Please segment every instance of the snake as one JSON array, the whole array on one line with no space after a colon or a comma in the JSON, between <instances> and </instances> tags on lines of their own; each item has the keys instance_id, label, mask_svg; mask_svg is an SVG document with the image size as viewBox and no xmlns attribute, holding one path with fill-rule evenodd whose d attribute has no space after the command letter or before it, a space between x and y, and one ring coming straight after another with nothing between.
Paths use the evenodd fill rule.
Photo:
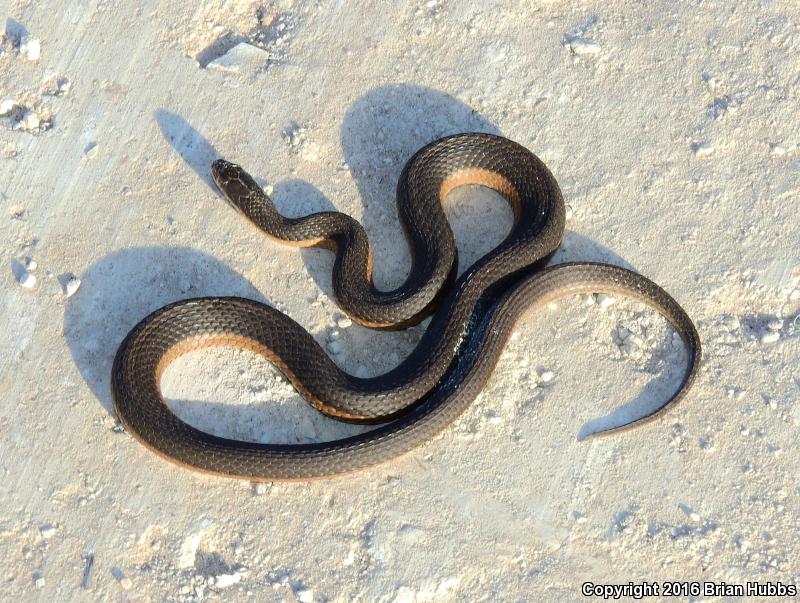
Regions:
<instances>
[{"instance_id":1,"label":"snake","mask_svg":"<svg viewBox=\"0 0 800 603\"><path fill-rule=\"evenodd\" d=\"M644 415L626 423L592 432L588 437L611 434L651 421L683 399L697 376L702 346L693 322L681 306L660 286L638 273L614 265L592 262L572 262L547 266L562 240L566 219L565 204L557 181L545 164L527 148L502 136L485 133L460 133L440 138L421 148L405 163L396 188L397 212L411 251L411 268L403 283L391 291L380 290L373 282L371 247L365 230L356 219L338 211L323 211L296 218L283 216L252 176L239 166L221 158L211 164L211 175L225 200L273 240L300 247L320 247L334 252L333 292L342 311L359 324L376 329L407 328L431 317L415 348L394 368L376 377L358 377L341 370L310 333L291 318L265 303L238 297L202 297L177 301L147 315L124 338L114 358L111 380L114 409L123 427L147 448L175 464L208 474L258 481L302 481L352 472L393 459L435 438L469 408L487 382L515 326L530 313L565 296L603 292L643 302L661 314L674 327L688 353L687 367L674 394ZM359 434L330 441L290 444L242 441L209 434L184 422L168 407L160 390L161 378L169 364L184 353L210 346L234 346L264 355L314 408L336 420L373 425ZM509 203L514 218L505 239L458 276L457 244L442 205L450 191L467 184L492 188Z\"/></svg>"}]
</instances>

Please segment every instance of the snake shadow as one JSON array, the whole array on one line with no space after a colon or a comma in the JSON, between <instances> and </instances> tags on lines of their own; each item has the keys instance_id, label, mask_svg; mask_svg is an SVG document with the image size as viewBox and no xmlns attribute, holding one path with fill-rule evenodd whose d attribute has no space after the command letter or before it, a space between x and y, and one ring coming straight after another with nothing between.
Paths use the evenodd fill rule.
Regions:
<instances>
[{"instance_id":1,"label":"snake shadow","mask_svg":"<svg viewBox=\"0 0 800 603\"><path fill-rule=\"evenodd\" d=\"M213 145L181 116L163 109L154 112L154 118L165 138L179 155L211 190L218 197L225 199L216 186L212 178L210 170L211 163L221 156Z\"/></svg>"},{"instance_id":2,"label":"snake shadow","mask_svg":"<svg viewBox=\"0 0 800 603\"><path fill-rule=\"evenodd\" d=\"M268 303L268 299L248 281L222 262L196 249L185 247L136 247L117 251L101 258L80 275L81 287L78 293L67 300L64 318L64 337L78 370L96 398L105 409L113 414L110 384L112 363L118 347L131 328L153 311L171 302L194 297L218 295L236 295Z\"/></svg>"},{"instance_id":3,"label":"snake shadow","mask_svg":"<svg viewBox=\"0 0 800 603\"><path fill-rule=\"evenodd\" d=\"M647 371L651 376L650 380L643 386L639 392L627 401L609 412L605 415L588 421L582 425L576 437L578 441L584 440L597 432L603 431L625 425L652 413L665 402L678 390L688 361L688 354L685 350L678 361L670 364L661 370L653 369ZM671 333L669 331L659 345L659 350L655 353L659 354L664 350L669 350L672 342ZM625 387L620 390L625 391Z\"/></svg>"},{"instance_id":4,"label":"snake shadow","mask_svg":"<svg viewBox=\"0 0 800 603\"><path fill-rule=\"evenodd\" d=\"M594 433L626 424L649 414L666 401L678 388L689 356L684 352L678 362L661 370L655 365L646 370L653 376L635 395L603 416L593 418L582 425L575 439L580 441L589 437ZM608 263L638 272L636 266L627 261L612 250L602 244L576 232L567 230L561 244L548 265L552 266L566 262L583 261L590 261ZM658 354L662 351L670 349L672 330L665 334L664 340L660 342Z\"/></svg>"}]
</instances>

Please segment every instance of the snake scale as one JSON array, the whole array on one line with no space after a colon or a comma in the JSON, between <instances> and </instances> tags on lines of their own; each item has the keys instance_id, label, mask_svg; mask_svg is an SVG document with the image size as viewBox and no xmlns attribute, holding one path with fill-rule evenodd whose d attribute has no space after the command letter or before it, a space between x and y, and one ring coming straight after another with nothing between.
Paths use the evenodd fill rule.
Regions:
<instances>
[{"instance_id":1,"label":"snake scale","mask_svg":"<svg viewBox=\"0 0 800 603\"><path fill-rule=\"evenodd\" d=\"M635 272L603 263L570 263L544 268L560 244L565 227L565 208L559 186L547 167L530 151L505 137L469 132L439 139L419 150L404 167L397 188L398 213L411 249L412 267L406 281L393 291L380 291L373 285L370 247L365 231L355 219L338 212L321 212L298 218L284 218L251 176L238 166L219 158L211 166L212 177L228 201L270 237L290 245L323 247L335 253L333 284L338 303L354 321L373 328L388 329L413 325L432 314L430 323L413 352L394 369L374 378L357 378L339 369L310 334L289 317L260 302L236 297L206 297L179 301L153 312L132 329L119 348L111 370L114 407L125 428L146 447L173 462L207 473L260 481L313 479L352 471L394 458L428 441L456 419L471 404L489 378L515 324L534 309L568 295L601 291L628 296L652 306L672 324L688 349L688 365L676 394L648 414L624 425L590 435L607 434L649 421L683 398L696 376L702 351L693 322L677 302L659 286ZM334 441L299 445L244 442L213 436L186 424L167 407L160 392L160 378L171 361L190 350L213 345L230 345L257 351L279 368L306 400L323 413L340 420L378 424L367 432ZM471 183L493 188L510 203L514 224L505 239L456 279L458 251L441 203L452 189Z\"/></svg>"}]
</instances>

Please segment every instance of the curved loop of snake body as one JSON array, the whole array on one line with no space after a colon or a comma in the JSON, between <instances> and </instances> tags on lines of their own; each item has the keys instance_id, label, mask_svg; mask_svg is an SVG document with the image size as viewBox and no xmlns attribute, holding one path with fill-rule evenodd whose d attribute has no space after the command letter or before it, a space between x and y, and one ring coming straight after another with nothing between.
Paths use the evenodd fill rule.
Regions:
<instances>
[{"instance_id":1,"label":"curved loop of snake body","mask_svg":"<svg viewBox=\"0 0 800 603\"><path fill-rule=\"evenodd\" d=\"M690 352L687 369L676 393L652 412L630 423L591 434L611 433L651 420L685 396L696 375L701 355L700 341L692 321L674 299L649 279L625 269L598 263L572 263L543 268L560 243L565 223L564 203L557 182L543 163L527 149L503 137L469 132L437 140L417 152L404 167L397 189L398 210L412 253L412 268L404 284L391 292L378 291L372 282L370 245L360 223L339 212L323 212L296 219L284 218L253 179L240 167L221 159L212 163L212 176L226 198L271 238L297 246L322 246L335 252L334 292L343 310L357 322L377 329L412 325L435 313L417 348L396 368L375 378L356 378L339 369L310 335L293 320L269 306L248 299L207 297L180 301L155 311L133 328L119 348L111 371L114 406L125 428L150 449L172 461L208 473L263 481L308 479L338 474L377 464L411 450L443 430L467 408L486 383L516 322L527 312L564 296L602 291L625 295L649 304L672 324ZM265 355L318 410L340 420L381 424L373 430L343 439L315 444L281 445L238 441L210 435L183 422L166 406L160 391L160 378L172 359L199 347L226 344L250 349ZM441 204L453 187L478 183L496 190L510 203L515 218L511 231L499 245L456 279L456 244Z\"/></svg>"}]
</instances>

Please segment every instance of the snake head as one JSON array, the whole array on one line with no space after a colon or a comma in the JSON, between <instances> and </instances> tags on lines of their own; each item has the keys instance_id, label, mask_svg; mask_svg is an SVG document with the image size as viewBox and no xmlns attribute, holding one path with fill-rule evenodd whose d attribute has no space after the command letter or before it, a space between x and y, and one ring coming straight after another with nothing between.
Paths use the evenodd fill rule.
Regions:
<instances>
[{"instance_id":1,"label":"snake head","mask_svg":"<svg viewBox=\"0 0 800 603\"><path fill-rule=\"evenodd\" d=\"M252 177L240 166L224 159L216 159L211 166L211 174L216 185L230 203L237 208L241 208L241 204L243 200L262 194L261 189Z\"/></svg>"},{"instance_id":2,"label":"snake head","mask_svg":"<svg viewBox=\"0 0 800 603\"><path fill-rule=\"evenodd\" d=\"M243 171L241 167L224 159L221 158L214 161L211 166L211 174L218 188L224 193L229 184L238 180L240 175Z\"/></svg>"}]
</instances>

